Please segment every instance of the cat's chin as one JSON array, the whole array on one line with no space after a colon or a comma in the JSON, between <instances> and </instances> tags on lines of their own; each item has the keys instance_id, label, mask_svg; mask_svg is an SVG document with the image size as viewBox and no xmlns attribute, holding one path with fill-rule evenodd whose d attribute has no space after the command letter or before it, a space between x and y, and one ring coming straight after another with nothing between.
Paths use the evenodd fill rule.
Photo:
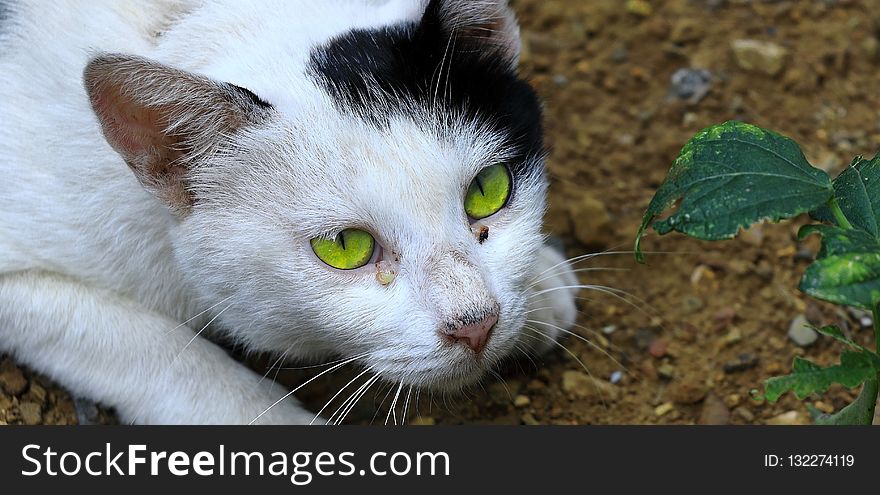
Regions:
<instances>
[{"instance_id":1,"label":"cat's chin","mask_svg":"<svg viewBox=\"0 0 880 495\"><path fill-rule=\"evenodd\" d=\"M497 366L498 361L494 356L485 354L477 355L465 349L453 349L444 355L429 359L409 369L401 368L389 373L383 373L383 378L388 381L414 387L425 390L448 393L457 393L477 384Z\"/></svg>"}]
</instances>

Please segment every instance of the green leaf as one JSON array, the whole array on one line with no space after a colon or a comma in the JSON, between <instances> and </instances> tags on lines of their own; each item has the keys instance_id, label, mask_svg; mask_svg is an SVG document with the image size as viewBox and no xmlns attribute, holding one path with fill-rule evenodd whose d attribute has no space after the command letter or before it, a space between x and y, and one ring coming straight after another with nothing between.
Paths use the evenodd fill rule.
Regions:
<instances>
[{"instance_id":1,"label":"green leaf","mask_svg":"<svg viewBox=\"0 0 880 495\"><path fill-rule=\"evenodd\" d=\"M867 352L871 352L871 351L847 338L839 328L833 325L819 328L817 327L810 327L824 335L831 337L844 344L853 348Z\"/></svg>"},{"instance_id":2,"label":"green leaf","mask_svg":"<svg viewBox=\"0 0 880 495\"><path fill-rule=\"evenodd\" d=\"M798 234L802 238L815 232L823 236L822 247L815 262L806 269L799 286L800 290L816 298L842 305L848 305L871 310L880 299L880 243L865 231L835 227L826 225L809 225L802 228Z\"/></svg>"},{"instance_id":3,"label":"green leaf","mask_svg":"<svg viewBox=\"0 0 880 495\"><path fill-rule=\"evenodd\" d=\"M880 155L876 155L871 161L864 160L860 161L856 166L862 179L863 184L871 201L873 214L879 227L880 225Z\"/></svg>"},{"instance_id":4,"label":"green leaf","mask_svg":"<svg viewBox=\"0 0 880 495\"><path fill-rule=\"evenodd\" d=\"M792 374L771 378L765 381L765 392L763 397L771 402L775 402L780 396L789 391L793 391L798 399L805 399L809 394L825 392L834 383L838 383L852 389L871 378L875 378L877 374L876 360L867 352L843 351L840 364L824 368L800 357L795 357Z\"/></svg>"},{"instance_id":5,"label":"green leaf","mask_svg":"<svg viewBox=\"0 0 880 495\"><path fill-rule=\"evenodd\" d=\"M818 224L810 224L802 227L798 233L800 241L813 234L818 234L822 236L822 244L816 259L821 259L842 254L880 252L880 242L865 231L852 229L846 229L834 226Z\"/></svg>"},{"instance_id":6,"label":"green leaf","mask_svg":"<svg viewBox=\"0 0 880 495\"><path fill-rule=\"evenodd\" d=\"M821 334L831 337L840 342L850 347L866 354L872 361L875 368L880 370L880 355L865 347L845 337L842 331L837 326L826 326L821 328L811 327Z\"/></svg>"},{"instance_id":7,"label":"green leaf","mask_svg":"<svg viewBox=\"0 0 880 495\"><path fill-rule=\"evenodd\" d=\"M639 246L641 236L655 218L673 206L677 199L682 198L678 209L666 219L657 221L653 226L660 235L675 231L706 240L728 239L735 236L740 229L763 220L777 221L811 211L824 204L832 197L834 190L830 179L825 172L811 166L796 143L785 137L749 124L732 121L710 127L700 132L687 143L674 163L667 177L648 206L636 239L635 249L637 260L644 261Z\"/></svg>"},{"instance_id":8,"label":"green leaf","mask_svg":"<svg viewBox=\"0 0 880 495\"><path fill-rule=\"evenodd\" d=\"M859 395L855 401L834 414L820 414L815 419L815 424L826 425L872 425L875 407L878 395L878 379L875 377L866 381Z\"/></svg>"},{"instance_id":9,"label":"green leaf","mask_svg":"<svg viewBox=\"0 0 880 495\"><path fill-rule=\"evenodd\" d=\"M873 160L869 162L857 157L853 163L842 172L833 180L834 195L844 215L854 228L863 230L875 238L878 238L878 213L880 213L880 165ZM825 206L811 213L811 217L818 220L839 225L829 208ZM870 184L871 190L867 189Z\"/></svg>"}]
</instances>

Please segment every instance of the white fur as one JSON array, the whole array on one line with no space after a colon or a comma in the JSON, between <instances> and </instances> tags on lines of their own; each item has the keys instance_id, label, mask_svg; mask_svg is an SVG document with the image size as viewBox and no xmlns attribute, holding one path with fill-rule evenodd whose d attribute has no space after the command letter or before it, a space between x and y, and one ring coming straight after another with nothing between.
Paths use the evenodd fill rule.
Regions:
<instances>
[{"instance_id":1,"label":"white fur","mask_svg":"<svg viewBox=\"0 0 880 495\"><path fill-rule=\"evenodd\" d=\"M382 130L357 116L342 114L305 69L312 47L352 28L378 27L420 17L422 1L269 0L203 1L28 1L14 1L11 24L0 25L0 236L0 349L58 380L74 392L114 406L125 420L149 423L249 423L285 393L234 361L199 332L209 322L246 348L296 358L353 357L388 380L416 386L455 388L475 381L519 343L524 320L538 315L550 324L568 328L574 321L573 293L563 290L529 301L529 280L549 268L537 289L574 284L565 262L542 244L540 228L546 184L541 176L522 181L509 207L484 222L490 229L490 239L479 245L462 209L462 193L480 168L503 159L508 152L491 130L453 115L424 114L395 118ZM104 138L83 87L82 72L90 57L102 52L126 53L247 88L274 105L272 118L235 134L235 148L196 157L193 179L199 202L181 218L144 188ZM373 267L342 273L323 265L310 250L308 239L350 227L368 229L385 249L401 254L396 281L386 287L377 283ZM501 305L501 318L483 355L478 358L462 346L443 345L435 329L462 309L494 302ZM313 417L287 399L259 418L265 422L304 423Z\"/></svg>"}]
</instances>

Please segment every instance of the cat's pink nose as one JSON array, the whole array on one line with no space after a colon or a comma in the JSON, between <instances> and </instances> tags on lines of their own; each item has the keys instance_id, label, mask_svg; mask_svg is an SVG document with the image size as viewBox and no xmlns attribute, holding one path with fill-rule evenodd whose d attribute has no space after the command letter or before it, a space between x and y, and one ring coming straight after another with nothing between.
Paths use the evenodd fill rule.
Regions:
<instances>
[{"instance_id":1,"label":"cat's pink nose","mask_svg":"<svg viewBox=\"0 0 880 495\"><path fill-rule=\"evenodd\" d=\"M498 315L494 313L484 317L478 321L466 324L455 324L442 333L450 340L466 345L471 349L478 354L484 349L490 337L493 328L498 320Z\"/></svg>"}]
</instances>

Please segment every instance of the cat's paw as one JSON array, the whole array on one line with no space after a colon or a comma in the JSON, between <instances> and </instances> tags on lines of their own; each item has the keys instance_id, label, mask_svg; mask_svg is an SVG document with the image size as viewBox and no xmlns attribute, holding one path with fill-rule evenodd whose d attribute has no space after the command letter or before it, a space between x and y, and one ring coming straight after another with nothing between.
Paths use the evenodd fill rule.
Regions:
<instances>
[{"instance_id":1,"label":"cat's paw","mask_svg":"<svg viewBox=\"0 0 880 495\"><path fill-rule=\"evenodd\" d=\"M539 354L556 347L555 341L575 324L577 315L576 296L579 290L576 286L579 282L574 271L561 252L545 244L539 251L529 296L527 319L523 334L522 342Z\"/></svg>"}]
</instances>

